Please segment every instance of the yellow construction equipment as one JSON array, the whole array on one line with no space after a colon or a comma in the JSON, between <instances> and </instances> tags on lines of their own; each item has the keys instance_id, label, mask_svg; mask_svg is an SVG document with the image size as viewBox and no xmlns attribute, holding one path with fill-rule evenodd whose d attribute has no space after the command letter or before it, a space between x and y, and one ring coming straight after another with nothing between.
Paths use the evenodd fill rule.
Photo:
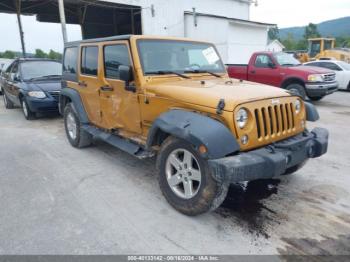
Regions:
<instances>
[{"instance_id":1,"label":"yellow construction equipment","mask_svg":"<svg viewBox=\"0 0 350 262\"><path fill-rule=\"evenodd\" d=\"M350 48L335 48L335 38L312 38L308 40L309 44L307 52L300 51L296 51L295 54L299 61L303 63L308 61L319 60L334 59L350 63Z\"/></svg>"}]
</instances>

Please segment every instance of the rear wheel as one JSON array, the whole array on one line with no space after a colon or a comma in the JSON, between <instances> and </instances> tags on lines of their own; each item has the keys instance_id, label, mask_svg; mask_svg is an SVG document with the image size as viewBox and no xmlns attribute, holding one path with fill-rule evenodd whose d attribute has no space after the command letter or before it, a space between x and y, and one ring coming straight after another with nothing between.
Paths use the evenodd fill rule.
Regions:
<instances>
[{"instance_id":1,"label":"rear wheel","mask_svg":"<svg viewBox=\"0 0 350 262\"><path fill-rule=\"evenodd\" d=\"M304 101L306 98L306 94L304 86L301 85L296 83L291 83L293 84L289 84L285 89L290 91L296 95L300 96Z\"/></svg>"},{"instance_id":2,"label":"rear wheel","mask_svg":"<svg viewBox=\"0 0 350 262\"><path fill-rule=\"evenodd\" d=\"M26 102L25 98L22 98L21 101L22 111L24 115L24 117L28 120L32 120L36 118L36 114L30 110L30 109L27 102Z\"/></svg>"},{"instance_id":3,"label":"rear wheel","mask_svg":"<svg viewBox=\"0 0 350 262\"><path fill-rule=\"evenodd\" d=\"M64 117L65 129L67 137L70 143L73 147L81 148L90 146L92 142L92 135L85 131L81 126L82 126L78 116L74 107L71 103L70 103L66 105L64 112Z\"/></svg>"},{"instance_id":4,"label":"rear wheel","mask_svg":"<svg viewBox=\"0 0 350 262\"><path fill-rule=\"evenodd\" d=\"M212 177L207 161L201 157L197 151L186 141L172 137L168 137L163 144L159 153L157 161L158 179L161 191L167 200L175 209L184 214L192 216L201 214L219 207L226 197L228 189L228 184L224 184L217 181Z\"/></svg>"},{"instance_id":5,"label":"rear wheel","mask_svg":"<svg viewBox=\"0 0 350 262\"><path fill-rule=\"evenodd\" d=\"M12 109L14 108L14 104L9 100L5 92L4 91L3 96L4 104L6 109Z\"/></svg>"}]
</instances>

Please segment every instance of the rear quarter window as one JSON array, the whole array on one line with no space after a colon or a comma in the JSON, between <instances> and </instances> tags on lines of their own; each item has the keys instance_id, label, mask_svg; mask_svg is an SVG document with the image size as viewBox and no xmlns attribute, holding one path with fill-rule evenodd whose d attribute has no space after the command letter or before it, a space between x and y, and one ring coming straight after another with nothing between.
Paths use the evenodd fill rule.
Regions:
<instances>
[{"instance_id":1,"label":"rear quarter window","mask_svg":"<svg viewBox=\"0 0 350 262\"><path fill-rule=\"evenodd\" d=\"M98 47L96 46L90 46L86 47L83 47L82 50L81 69L81 73L87 75L97 76L98 68Z\"/></svg>"},{"instance_id":2,"label":"rear quarter window","mask_svg":"<svg viewBox=\"0 0 350 262\"><path fill-rule=\"evenodd\" d=\"M77 81L77 75L78 47L69 47L65 49L63 61L63 79L71 81Z\"/></svg>"}]
</instances>

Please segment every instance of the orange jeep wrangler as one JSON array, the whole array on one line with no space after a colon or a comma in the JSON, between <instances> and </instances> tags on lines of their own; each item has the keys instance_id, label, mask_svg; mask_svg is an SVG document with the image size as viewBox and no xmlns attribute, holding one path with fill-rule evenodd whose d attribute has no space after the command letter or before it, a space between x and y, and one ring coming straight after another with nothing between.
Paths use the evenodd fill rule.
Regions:
<instances>
[{"instance_id":1,"label":"orange jeep wrangler","mask_svg":"<svg viewBox=\"0 0 350 262\"><path fill-rule=\"evenodd\" d=\"M63 88L60 95L60 111L64 116L65 128L68 139L72 146L80 148L90 145L94 137L102 140L138 158L157 156L158 179L161 190L168 202L177 210L188 215L197 215L217 208L224 200L230 183L260 179L265 179L294 172L310 158L318 157L326 153L328 142L328 131L321 128L316 128L310 132L306 129L306 121L316 121L319 117L314 106L283 90L259 84L230 79L216 49L213 44L185 39L129 35L73 42L65 44L63 67Z\"/></svg>"}]
</instances>

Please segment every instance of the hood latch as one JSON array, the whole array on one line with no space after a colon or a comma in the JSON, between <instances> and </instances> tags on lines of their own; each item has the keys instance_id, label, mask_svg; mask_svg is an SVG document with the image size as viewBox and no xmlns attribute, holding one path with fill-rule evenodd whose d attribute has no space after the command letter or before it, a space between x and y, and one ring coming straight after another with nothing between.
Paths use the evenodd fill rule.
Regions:
<instances>
[{"instance_id":1,"label":"hood latch","mask_svg":"<svg viewBox=\"0 0 350 262\"><path fill-rule=\"evenodd\" d=\"M218 114L222 114L222 112L225 107L225 101L224 99L220 99L218 103L216 113Z\"/></svg>"}]
</instances>

